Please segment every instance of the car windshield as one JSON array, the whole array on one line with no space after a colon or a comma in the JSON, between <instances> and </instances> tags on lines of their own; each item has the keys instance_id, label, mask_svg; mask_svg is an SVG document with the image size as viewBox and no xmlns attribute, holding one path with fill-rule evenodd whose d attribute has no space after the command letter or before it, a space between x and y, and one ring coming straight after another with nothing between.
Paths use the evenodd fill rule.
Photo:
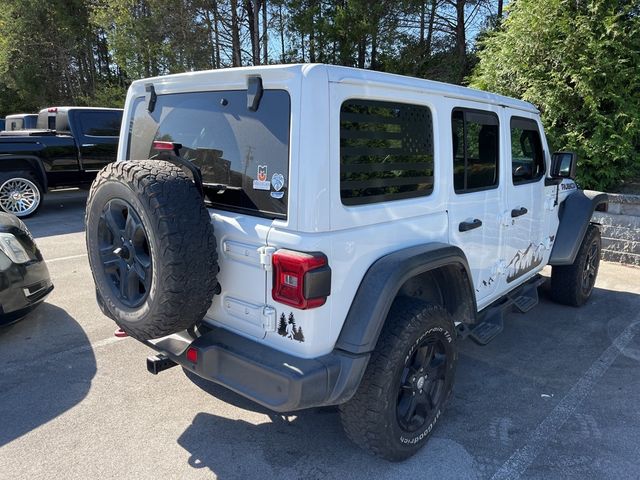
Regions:
<instances>
[{"instance_id":1,"label":"car windshield","mask_svg":"<svg viewBox=\"0 0 640 480\"><path fill-rule=\"evenodd\" d=\"M201 168L207 202L214 207L251 213L274 218L285 218L287 211L290 100L288 92L281 90L265 90L257 110L253 111L247 108L247 90L202 92L159 95L153 112L148 112L146 97L140 97L134 101L133 120L130 125L127 159L161 158L166 152L167 145L156 142L172 142L178 155Z\"/></svg>"}]
</instances>

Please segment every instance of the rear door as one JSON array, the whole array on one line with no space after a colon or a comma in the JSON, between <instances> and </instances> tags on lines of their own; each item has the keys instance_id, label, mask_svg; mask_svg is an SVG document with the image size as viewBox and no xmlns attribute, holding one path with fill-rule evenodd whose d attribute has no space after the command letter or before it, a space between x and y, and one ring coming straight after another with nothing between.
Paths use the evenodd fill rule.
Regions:
<instances>
[{"instance_id":1,"label":"rear door","mask_svg":"<svg viewBox=\"0 0 640 480\"><path fill-rule=\"evenodd\" d=\"M206 204L210 209L217 245L221 291L215 298L205 320L261 339L270 330L275 330L275 310L267 304L267 275L271 274L269 267L270 251L267 247L267 237L274 219L287 219L288 192L290 100L287 91L265 89L256 111L247 108L247 90L209 91L158 95L155 107L150 113L145 97L136 98L133 106L134 112L126 158L130 159L167 158L173 148L183 158L199 166L203 176Z\"/></svg>"},{"instance_id":2,"label":"rear door","mask_svg":"<svg viewBox=\"0 0 640 480\"><path fill-rule=\"evenodd\" d=\"M70 121L79 149L80 163L84 172L96 172L116 159L117 148L122 117L122 111L116 110L93 111L87 110L75 110L70 112Z\"/></svg>"},{"instance_id":3,"label":"rear door","mask_svg":"<svg viewBox=\"0 0 640 480\"><path fill-rule=\"evenodd\" d=\"M503 236L502 213L504 206L504 199L501 187L502 175L500 164L500 124L498 107L486 106L469 102L454 102L450 119L453 171L453 186L449 203L449 234L451 243L460 247L466 255L473 279L478 307L482 308L492 301L496 296L502 264L501 260Z\"/></svg>"}]
</instances>

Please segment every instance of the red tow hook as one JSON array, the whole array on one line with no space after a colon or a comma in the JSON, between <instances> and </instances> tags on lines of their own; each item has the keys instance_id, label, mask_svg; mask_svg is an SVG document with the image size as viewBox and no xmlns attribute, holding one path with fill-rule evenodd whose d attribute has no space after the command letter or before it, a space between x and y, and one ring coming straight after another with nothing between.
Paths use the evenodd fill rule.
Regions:
<instances>
[{"instance_id":1,"label":"red tow hook","mask_svg":"<svg viewBox=\"0 0 640 480\"><path fill-rule=\"evenodd\" d=\"M114 336L120 338L128 337L128 334L121 328L119 328L114 332Z\"/></svg>"}]
</instances>

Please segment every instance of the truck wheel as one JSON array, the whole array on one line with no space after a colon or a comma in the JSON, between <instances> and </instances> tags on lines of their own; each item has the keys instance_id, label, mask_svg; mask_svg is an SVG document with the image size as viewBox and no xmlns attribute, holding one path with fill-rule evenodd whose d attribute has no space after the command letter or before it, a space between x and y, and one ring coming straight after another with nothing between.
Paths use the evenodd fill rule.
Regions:
<instances>
[{"instance_id":1,"label":"truck wheel","mask_svg":"<svg viewBox=\"0 0 640 480\"><path fill-rule=\"evenodd\" d=\"M452 392L457 361L456 335L453 321L449 314L441 307L406 297L399 297L394 301L376 347L357 392L350 401L340 406L341 421L348 437L355 443L376 455L391 461L401 461L413 455L425 444L432 433Z\"/></svg>"},{"instance_id":2,"label":"truck wheel","mask_svg":"<svg viewBox=\"0 0 640 480\"><path fill-rule=\"evenodd\" d=\"M43 193L42 188L33 174L27 171L0 173L0 209L5 212L13 214L20 218L25 218L35 214L41 205Z\"/></svg>"},{"instance_id":3,"label":"truck wheel","mask_svg":"<svg viewBox=\"0 0 640 480\"><path fill-rule=\"evenodd\" d=\"M218 285L216 278L218 271L216 245L210 218L196 187L188 176L178 167L168 162L155 160L112 162L97 175L89 193L85 218L87 249L91 268L101 306L117 324L133 337L144 340L165 336L188 328L201 321L209 307Z\"/></svg>"},{"instance_id":4,"label":"truck wheel","mask_svg":"<svg viewBox=\"0 0 640 480\"><path fill-rule=\"evenodd\" d=\"M551 297L558 303L577 307L583 305L590 298L596 280L601 256L601 239L600 230L594 225L590 224L584 238L577 255L572 265L552 267L551 284Z\"/></svg>"}]
</instances>

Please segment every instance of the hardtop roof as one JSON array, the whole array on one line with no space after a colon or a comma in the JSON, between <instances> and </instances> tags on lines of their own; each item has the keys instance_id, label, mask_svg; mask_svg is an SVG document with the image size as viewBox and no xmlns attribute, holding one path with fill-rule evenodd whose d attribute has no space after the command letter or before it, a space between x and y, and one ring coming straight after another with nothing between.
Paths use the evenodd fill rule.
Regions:
<instances>
[{"instance_id":1,"label":"hardtop roof","mask_svg":"<svg viewBox=\"0 0 640 480\"><path fill-rule=\"evenodd\" d=\"M389 73L350 67L308 63L306 64L293 64L238 67L182 73L136 80L131 87L149 83L172 84L189 79L198 82L204 82L209 76L212 80L220 80L221 76L232 74L235 78L239 75L258 75L262 72L268 72L272 76L281 70L283 76L289 77L293 74L305 76L309 76L312 71L324 70L329 82L342 83L375 85L398 89L437 94L449 97L481 102L518 109L535 113L539 113L538 109L531 103L505 96L471 88L430 80Z\"/></svg>"}]
</instances>

